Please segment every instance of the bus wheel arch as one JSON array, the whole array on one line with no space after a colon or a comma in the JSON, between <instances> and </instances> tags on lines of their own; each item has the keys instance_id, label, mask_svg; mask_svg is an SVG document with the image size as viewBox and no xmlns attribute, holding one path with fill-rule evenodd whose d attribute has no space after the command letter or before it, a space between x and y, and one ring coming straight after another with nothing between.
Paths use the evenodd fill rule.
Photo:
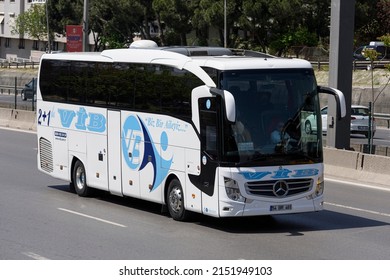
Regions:
<instances>
[{"instance_id":1,"label":"bus wheel arch","mask_svg":"<svg viewBox=\"0 0 390 280\"><path fill-rule=\"evenodd\" d=\"M74 189L77 194L82 197L86 197L90 195L91 193L91 188L87 185L86 174L86 170L84 164L79 159L75 157L72 162L71 175L71 188Z\"/></svg>"},{"instance_id":2,"label":"bus wheel arch","mask_svg":"<svg viewBox=\"0 0 390 280\"><path fill-rule=\"evenodd\" d=\"M171 174L167 179L164 192L165 198L166 206L170 215L174 220L181 221L185 221L188 217L188 212L185 208L184 200L184 193L182 185L177 177Z\"/></svg>"}]
</instances>

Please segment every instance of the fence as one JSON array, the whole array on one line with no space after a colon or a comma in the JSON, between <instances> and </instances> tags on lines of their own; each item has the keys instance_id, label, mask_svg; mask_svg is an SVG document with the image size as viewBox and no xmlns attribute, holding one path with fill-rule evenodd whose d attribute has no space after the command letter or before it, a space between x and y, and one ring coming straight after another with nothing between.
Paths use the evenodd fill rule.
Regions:
<instances>
[{"instance_id":1,"label":"fence","mask_svg":"<svg viewBox=\"0 0 390 280\"><path fill-rule=\"evenodd\" d=\"M5 85L0 85L0 107L17 109L33 111L36 109L35 102L35 98L26 101L22 100L21 95L22 90L24 87L13 86ZM14 98L8 98L12 96ZM33 95L36 96L36 94Z\"/></svg>"},{"instance_id":2,"label":"fence","mask_svg":"<svg viewBox=\"0 0 390 280\"><path fill-rule=\"evenodd\" d=\"M5 59L0 59L0 68L36 68L39 66L39 62L29 61L30 60L22 61L9 61ZM363 69L365 70L372 66L370 61L366 61L354 60L353 63L353 68L354 72L356 70ZM310 61L313 67L317 69L318 70L328 69L329 67L329 61ZM390 60L385 60L387 61L381 60L383 61L374 61L373 65L375 69L376 68L384 68L388 65L390 64Z\"/></svg>"},{"instance_id":3,"label":"fence","mask_svg":"<svg viewBox=\"0 0 390 280\"><path fill-rule=\"evenodd\" d=\"M27 61L15 62L10 62L4 59L1 59L0 62L0 68L35 68L39 66L39 62Z\"/></svg>"},{"instance_id":4,"label":"fence","mask_svg":"<svg viewBox=\"0 0 390 280\"><path fill-rule=\"evenodd\" d=\"M365 70L372 66L370 61L360 60L354 60L353 63L353 71L357 70L362 69L360 70ZM310 61L313 67L319 70L329 69L329 61ZM378 61L374 61L373 63L373 67L376 68L384 68L388 65L390 65L390 61L388 60L382 60Z\"/></svg>"}]
</instances>

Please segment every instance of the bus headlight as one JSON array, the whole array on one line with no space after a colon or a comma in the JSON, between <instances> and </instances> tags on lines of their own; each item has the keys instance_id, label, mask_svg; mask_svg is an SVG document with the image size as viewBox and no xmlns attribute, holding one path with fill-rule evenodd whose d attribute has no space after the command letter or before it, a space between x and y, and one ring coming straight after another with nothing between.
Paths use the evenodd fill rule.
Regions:
<instances>
[{"instance_id":1,"label":"bus headlight","mask_svg":"<svg viewBox=\"0 0 390 280\"><path fill-rule=\"evenodd\" d=\"M232 179L224 177L224 182L226 193L229 199L230 199L237 202L244 202L245 200L245 199L241 194L238 185L236 181Z\"/></svg>"},{"instance_id":2,"label":"bus headlight","mask_svg":"<svg viewBox=\"0 0 390 280\"><path fill-rule=\"evenodd\" d=\"M315 192L315 196L317 197L322 195L324 191L324 178L322 174L320 177L319 175L317 182Z\"/></svg>"}]
</instances>

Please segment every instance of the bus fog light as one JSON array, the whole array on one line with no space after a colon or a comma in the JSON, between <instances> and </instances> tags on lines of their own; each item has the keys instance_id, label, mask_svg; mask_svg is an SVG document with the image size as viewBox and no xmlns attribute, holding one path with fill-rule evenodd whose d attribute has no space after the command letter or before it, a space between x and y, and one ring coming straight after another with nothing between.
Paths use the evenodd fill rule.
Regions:
<instances>
[{"instance_id":1,"label":"bus fog light","mask_svg":"<svg viewBox=\"0 0 390 280\"><path fill-rule=\"evenodd\" d=\"M317 196L321 196L323 194L324 190L324 180L323 176L320 176L317 181L315 192L316 197Z\"/></svg>"},{"instance_id":2,"label":"bus fog light","mask_svg":"<svg viewBox=\"0 0 390 280\"><path fill-rule=\"evenodd\" d=\"M245 199L241 194L237 183L235 180L228 178L224 178L225 188L226 193L229 199L239 202L244 202L245 200Z\"/></svg>"}]
</instances>

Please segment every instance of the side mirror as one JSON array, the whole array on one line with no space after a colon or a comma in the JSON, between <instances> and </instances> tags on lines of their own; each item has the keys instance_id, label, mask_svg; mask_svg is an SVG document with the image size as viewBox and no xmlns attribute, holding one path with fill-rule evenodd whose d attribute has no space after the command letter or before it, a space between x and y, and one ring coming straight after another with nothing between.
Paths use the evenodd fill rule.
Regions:
<instances>
[{"instance_id":1,"label":"side mirror","mask_svg":"<svg viewBox=\"0 0 390 280\"><path fill-rule=\"evenodd\" d=\"M345 98L343 94L340 90L328 87L319 86L318 85L317 90L320 93L324 93L332 95L335 97L336 104L337 108L336 109L337 115L338 121L346 116L346 105Z\"/></svg>"},{"instance_id":2,"label":"side mirror","mask_svg":"<svg viewBox=\"0 0 390 280\"><path fill-rule=\"evenodd\" d=\"M236 122L236 109L234 96L228 91L215 88L211 88L210 91L211 94L221 96L224 102L225 107L226 117L229 122L234 123Z\"/></svg>"}]
</instances>

